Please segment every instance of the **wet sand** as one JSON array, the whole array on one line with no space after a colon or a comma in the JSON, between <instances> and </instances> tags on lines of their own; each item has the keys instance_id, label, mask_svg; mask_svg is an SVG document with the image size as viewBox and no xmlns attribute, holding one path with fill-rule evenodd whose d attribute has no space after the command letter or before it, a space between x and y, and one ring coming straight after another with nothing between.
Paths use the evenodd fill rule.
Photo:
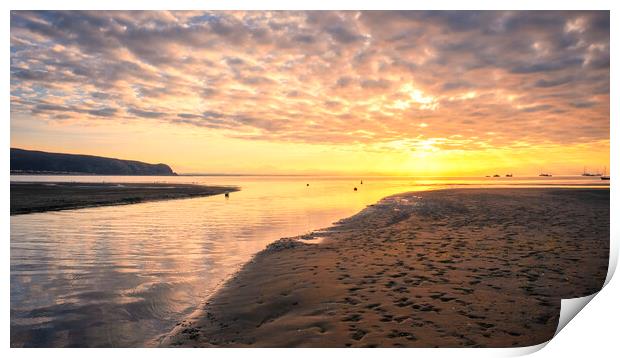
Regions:
<instances>
[{"instance_id":1,"label":"wet sand","mask_svg":"<svg viewBox=\"0 0 620 358\"><path fill-rule=\"evenodd\" d=\"M186 198L215 195L239 190L238 188L184 184L118 183L34 183L12 182L10 187L11 215L92 207L138 203L152 201Z\"/></svg>"},{"instance_id":2,"label":"wet sand","mask_svg":"<svg viewBox=\"0 0 620 358\"><path fill-rule=\"evenodd\" d=\"M609 244L609 189L557 189L455 189L403 194L387 198L324 232L317 232L306 236L279 240L257 255L191 316L155 343L161 346L207 347L502 347L535 345L551 339L556 329L560 310L560 299L588 295L601 289L607 271ZM320 237L320 244L305 240Z\"/></svg>"}]
</instances>

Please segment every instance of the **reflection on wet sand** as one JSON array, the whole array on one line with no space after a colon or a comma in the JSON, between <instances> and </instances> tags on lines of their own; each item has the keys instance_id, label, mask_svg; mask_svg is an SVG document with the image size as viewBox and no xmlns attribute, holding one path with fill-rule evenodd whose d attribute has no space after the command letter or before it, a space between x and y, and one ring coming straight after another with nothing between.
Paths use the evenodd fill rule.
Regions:
<instances>
[{"instance_id":1,"label":"reflection on wet sand","mask_svg":"<svg viewBox=\"0 0 620 358\"><path fill-rule=\"evenodd\" d=\"M478 179L412 178L364 178L364 183L356 193L350 189L359 183L359 178L297 177L182 177L166 178L106 177L106 181L142 181L241 186L241 190L227 199L222 196L22 215L11 217L11 346L141 346L152 338L169 331L176 323L195 310L223 281L256 253L278 238L290 237L328 227L339 219L350 216L386 196L398 193L461 184L482 185L496 183L506 185L505 181L490 182ZM97 177L66 177L68 181L103 181ZM16 180L45 180L45 177L12 177ZM563 184L590 184L578 178ZM50 177L46 179L57 181L64 178ZM554 183L561 183L561 178L554 178ZM522 179L519 183L526 185L528 180ZM542 182L533 179L530 185Z\"/></svg>"},{"instance_id":2,"label":"reflection on wet sand","mask_svg":"<svg viewBox=\"0 0 620 358\"><path fill-rule=\"evenodd\" d=\"M211 347L515 347L536 345L552 338L557 326L561 299L589 295L600 290L606 277L609 249L609 190L583 189L457 189L398 195L384 200L322 233L328 239L317 245L304 244L303 237L279 240L260 253L203 306L161 341L162 346Z\"/></svg>"}]
</instances>

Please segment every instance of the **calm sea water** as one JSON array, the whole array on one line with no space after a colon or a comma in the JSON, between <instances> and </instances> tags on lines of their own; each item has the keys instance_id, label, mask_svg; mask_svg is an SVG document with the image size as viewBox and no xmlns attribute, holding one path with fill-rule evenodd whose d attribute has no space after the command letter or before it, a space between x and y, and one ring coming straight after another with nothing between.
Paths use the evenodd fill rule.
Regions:
<instances>
[{"instance_id":1,"label":"calm sea water","mask_svg":"<svg viewBox=\"0 0 620 358\"><path fill-rule=\"evenodd\" d=\"M568 186L601 185L601 179L584 177L518 178L364 178L360 185L360 178L328 177L184 176L176 177L12 176L11 181L166 182L229 185L240 186L242 190L231 194L227 200L223 195L209 197L11 216L10 268L11 346L142 346L151 343L198 307L226 279L253 255L278 238L298 235L329 226L339 219L350 216L388 195L409 191L449 187L498 186Z\"/></svg>"}]
</instances>

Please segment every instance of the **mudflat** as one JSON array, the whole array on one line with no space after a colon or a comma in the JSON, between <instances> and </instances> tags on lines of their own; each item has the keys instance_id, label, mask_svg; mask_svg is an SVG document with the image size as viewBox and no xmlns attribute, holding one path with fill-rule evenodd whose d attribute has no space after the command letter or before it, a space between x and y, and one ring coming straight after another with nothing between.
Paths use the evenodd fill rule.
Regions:
<instances>
[{"instance_id":1,"label":"mudflat","mask_svg":"<svg viewBox=\"0 0 620 358\"><path fill-rule=\"evenodd\" d=\"M159 338L155 344L163 346L212 347L503 347L535 345L551 339L557 327L561 299L593 294L602 287L607 273L609 246L609 189L460 189L419 192L391 196L330 228L300 237L281 239L257 255L190 317L179 323L172 333Z\"/></svg>"},{"instance_id":2,"label":"mudflat","mask_svg":"<svg viewBox=\"0 0 620 358\"><path fill-rule=\"evenodd\" d=\"M11 204L10 213L11 215L50 211L102 206L139 203L149 201L188 198L221 194L238 190L238 188L221 186L206 186L189 184L149 183L75 183L59 182L53 183L11 182L10 191L11 196L10 200Z\"/></svg>"}]
</instances>

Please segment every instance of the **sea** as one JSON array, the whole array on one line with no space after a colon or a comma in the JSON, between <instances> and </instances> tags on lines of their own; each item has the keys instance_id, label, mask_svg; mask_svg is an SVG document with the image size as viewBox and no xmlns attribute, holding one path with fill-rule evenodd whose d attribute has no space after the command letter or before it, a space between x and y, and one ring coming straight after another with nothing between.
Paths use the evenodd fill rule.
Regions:
<instances>
[{"instance_id":1,"label":"sea","mask_svg":"<svg viewBox=\"0 0 620 358\"><path fill-rule=\"evenodd\" d=\"M172 177L80 176L21 176L11 176L11 181L35 182L185 183L238 186L240 191L217 196L16 215L10 217L10 331L12 347L140 347L157 345L159 338L197 309L229 278L257 253L279 238L296 236L329 227L339 220L353 215L389 195L406 192L452 188L505 187L608 187L610 182L603 182L597 177L572 176L475 178L437 177L348 177L322 176L176 176Z\"/></svg>"}]
</instances>

